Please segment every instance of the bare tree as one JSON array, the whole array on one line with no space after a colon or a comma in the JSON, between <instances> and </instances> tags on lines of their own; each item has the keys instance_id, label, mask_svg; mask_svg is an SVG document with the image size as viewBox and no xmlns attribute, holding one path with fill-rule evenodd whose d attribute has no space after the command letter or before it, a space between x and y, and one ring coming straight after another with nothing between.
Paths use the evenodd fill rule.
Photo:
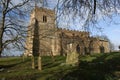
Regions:
<instances>
[{"instance_id":1,"label":"bare tree","mask_svg":"<svg viewBox=\"0 0 120 80\"><path fill-rule=\"evenodd\" d=\"M0 29L0 57L2 53L5 49L8 49L8 47L12 47L14 48L16 47L20 49L21 48L20 46L24 47L23 41L26 40L22 37L25 37L25 24L24 22L26 18L26 13L24 5L27 3L28 3L29 0L22 0L18 2L16 2L12 0L1 0L0 3L0 22L1 20Z\"/></svg>"},{"instance_id":2,"label":"bare tree","mask_svg":"<svg viewBox=\"0 0 120 80\"><path fill-rule=\"evenodd\" d=\"M108 18L112 19L112 14L115 14L113 13L117 14L119 10L120 5L120 1L118 0L58 0L58 3L56 8L58 9L58 13L60 17L64 16L62 15L67 16L67 20L70 16L71 17L70 20L73 19L73 21L71 22L73 22L77 19L81 20L79 21L83 23L80 24L84 24L82 26L85 30L89 30L91 28L90 25L91 27L93 23L95 25L93 26L99 29L96 24L98 23L99 19L101 19L101 17L104 21L107 16Z\"/></svg>"}]
</instances>

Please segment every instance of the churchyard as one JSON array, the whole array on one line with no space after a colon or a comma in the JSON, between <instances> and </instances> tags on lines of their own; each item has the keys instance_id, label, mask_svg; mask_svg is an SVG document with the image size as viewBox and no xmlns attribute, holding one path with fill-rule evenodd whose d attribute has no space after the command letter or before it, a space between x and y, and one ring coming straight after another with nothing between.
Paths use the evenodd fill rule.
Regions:
<instances>
[{"instance_id":1,"label":"churchyard","mask_svg":"<svg viewBox=\"0 0 120 80\"><path fill-rule=\"evenodd\" d=\"M60 56L55 56L53 61L53 58L49 56L42 57L42 71L40 71L37 69L32 69L31 66L31 57L26 58L25 57L23 61L23 57L15 57L1 58L0 61L0 80L119 80L120 78L120 53L116 52L117 53L113 53L99 54L91 55L79 56L79 59L78 64L70 65L72 64L66 64L66 57Z\"/></svg>"}]
</instances>

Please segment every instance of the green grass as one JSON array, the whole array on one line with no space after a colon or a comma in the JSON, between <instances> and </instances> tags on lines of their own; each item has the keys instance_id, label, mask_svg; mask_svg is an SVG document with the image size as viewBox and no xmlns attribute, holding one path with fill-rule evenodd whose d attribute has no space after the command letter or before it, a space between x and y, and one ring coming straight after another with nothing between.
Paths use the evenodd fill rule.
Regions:
<instances>
[{"instance_id":1,"label":"green grass","mask_svg":"<svg viewBox=\"0 0 120 80\"><path fill-rule=\"evenodd\" d=\"M106 54L99 54L91 55L81 56L79 60L79 64L76 66L67 65L63 65L61 64L66 62L65 61L66 58L62 56L58 56L54 57L55 61L53 61L51 57L42 57L42 71L40 71L36 69L32 69L31 66L31 58L25 58L24 62L22 59L22 57L18 57L4 58L0 58L0 68L4 68L4 70L2 71L0 71L0 80L4 79L7 80L116 80L120 79L120 53L108 53Z\"/></svg>"}]
</instances>

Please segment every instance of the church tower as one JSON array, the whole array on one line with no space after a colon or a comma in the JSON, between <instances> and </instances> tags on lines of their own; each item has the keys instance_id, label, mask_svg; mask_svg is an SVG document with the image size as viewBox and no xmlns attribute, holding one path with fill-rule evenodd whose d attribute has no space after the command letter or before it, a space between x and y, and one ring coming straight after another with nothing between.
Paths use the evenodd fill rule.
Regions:
<instances>
[{"instance_id":1,"label":"church tower","mask_svg":"<svg viewBox=\"0 0 120 80\"><path fill-rule=\"evenodd\" d=\"M26 50L24 54L27 56L29 55L33 55L38 56L39 54L42 55L51 55L49 54L53 53L54 50L52 49L54 48L53 44L55 40L54 38L55 36L55 12L52 10L51 10L44 8L40 7L40 8L36 6L35 9L32 10L30 16L30 23L29 23L27 36L26 43Z\"/></svg>"}]
</instances>

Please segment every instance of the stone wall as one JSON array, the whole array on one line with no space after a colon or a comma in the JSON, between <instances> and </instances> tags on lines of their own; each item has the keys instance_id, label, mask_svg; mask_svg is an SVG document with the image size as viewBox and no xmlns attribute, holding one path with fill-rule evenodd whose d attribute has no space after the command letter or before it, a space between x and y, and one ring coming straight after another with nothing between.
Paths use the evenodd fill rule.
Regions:
<instances>
[{"instance_id":1,"label":"stone wall","mask_svg":"<svg viewBox=\"0 0 120 80\"><path fill-rule=\"evenodd\" d=\"M25 55L32 54L48 55L52 55L54 53L55 49L54 46L55 48L55 41L56 41L54 37L55 35L55 12L51 10L49 10L45 8L44 9L42 8L34 7L36 8L31 11L30 19L30 23L28 27L28 35L26 41L26 48Z\"/></svg>"},{"instance_id":2,"label":"stone wall","mask_svg":"<svg viewBox=\"0 0 120 80\"><path fill-rule=\"evenodd\" d=\"M107 41L103 40L102 40L88 36L90 35L89 32L81 31L70 30L66 29L56 28L55 20L55 16L56 16L54 11L46 9L47 8L42 8L34 7L36 8L31 11L30 20L30 22L28 28L28 33L26 41L26 46L25 55L32 55L32 54L36 55L40 54L41 55L66 55L73 51L78 53L79 54L84 55L86 54L99 53L101 52L100 47L104 47L104 53L109 52L109 43Z\"/></svg>"},{"instance_id":3,"label":"stone wall","mask_svg":"<svg viewBox=\"0 0 120 80\"><path fill-rule=\"evenodd\" d=\"M105 40L101 40L96 38L95 37L92 43L92 47L93 49L91 53L106 53L110 52L109 43L109 42ZM104 49L102 52L100 48L103 47Z\"/></svg>"}]
</instances>

